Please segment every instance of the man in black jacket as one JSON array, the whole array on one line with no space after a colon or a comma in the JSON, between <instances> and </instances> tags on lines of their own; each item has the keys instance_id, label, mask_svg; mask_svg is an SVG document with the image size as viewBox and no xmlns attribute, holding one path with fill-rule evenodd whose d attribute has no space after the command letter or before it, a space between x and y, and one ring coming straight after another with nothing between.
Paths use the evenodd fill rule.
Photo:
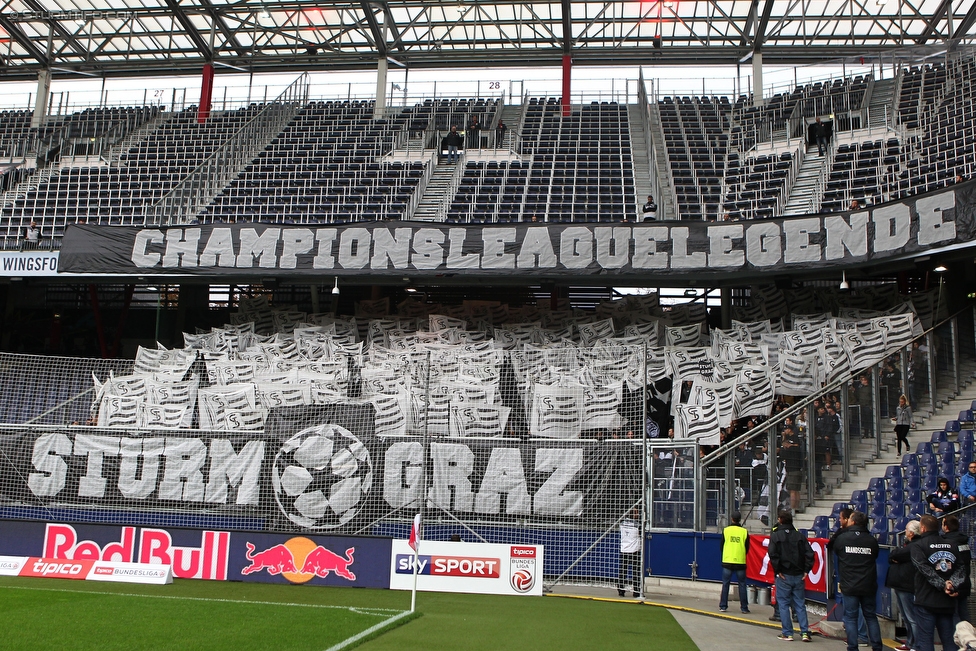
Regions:
<instances>
[{"instance_id":1,"label":"man in black jacket","mask_svg":"<svg viewBox=\"0 0 976 651\"><path fill-rule=\"evenodd\" d=\"M858 647L857 633L859 612L863 615L867 625L869 643L874 651L883 650L880 628L876 613L877 572L875 563L879 552L878 541L866 530L867 518L865 514L855 511L850 518L850 524L828 543L828 552L836 553L838 560L838 572L844 607L844 623L847 636L848 651L857 651Z\"/></svg>"},{"instance_id":2,"label":"man in black jacket","mask_svg":"<svg viewBox=\"0 0 976 651\"><path fill-rule=\"evenodd\" d=\"M805 604L805 574L813 568L814 553L807 539L793 525L792 511L780 510L778 519L779 525L772 533L769 540L768 556L775 573L776 599L778 603L782 627L782 632L778 639L792 642L794 633L790 613L791 604L801 631L801 641L807 642L811 641Z\"/></svg>"},{"instance_id":3,"label":"man in black jacket","mask_svg":"<svg viewBox=\"0 0 976 651\"><path fill-rule=\"evenodd\" d=\"M911 559L910 543L921 534L920 523L914 519L907 524L905 534L906 541L904 545L892 550L889 555L889 564L885 585L894 591L906 630L906 641L902 646L898 647L898 651L909 651L915 648L915 629L917 625L914 603L914 583L917 572Z\"/></svg>"},{"instance_id":4,"label":"man in black jacket","mask_svg":"<svg viewBox=\"0 0 976 651\"><path fill-rule=\"evenodd\" d=\"M969 545L969 537L963 533L959 531L960 524L959 519L956 515L947 515L942 521L942 534L944 538L955 541L959 546L959 564L966 569L966 581L957 587L958 596L957 600L957 618L962 621L969 621L968 600L971 590L971 578L970 574L971 560L971 551Z\"/></svg>"},{"instance_id":5,"label":"man in black jacket","mask_svg":"<svg viewBox=\"0 0 976 651\"><path fill-rule=\"evenodd\" d=\"M448 163L453 164L459 160L459 148L463 147L463 139L457 130L457 126L452 126L450 132L444 139L444 145L447 149L448 153Z\"/></svg>"},{"instance_id":6,"label":"man in black jacket","mask_svg":"<svg viewBox=\"0 0 976 651\"><path fill-rule=\"evenodd\" d=\"M922 534L910 547L912 560L918 571L915 581L915 602L917 627L915 639L917 651L934 651L934 633L937 628L945 651L958 651L954 639L954 616L957 607L958 589L966 580L966 568L960 561L960 548L955 541L940 537L938 520L934 516L926 515L920 518Z\"/></svg>"}]
</instances>

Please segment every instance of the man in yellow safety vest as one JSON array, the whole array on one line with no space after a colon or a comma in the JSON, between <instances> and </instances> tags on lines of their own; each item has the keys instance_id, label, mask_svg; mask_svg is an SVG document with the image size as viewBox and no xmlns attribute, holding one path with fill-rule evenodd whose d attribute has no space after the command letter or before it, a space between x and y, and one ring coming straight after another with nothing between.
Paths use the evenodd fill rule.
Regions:
<instances>
[{"instance_id":1,"label":"man in yellow safety vest","mask_svg":"<svg viewBox=\"0 0 976 651\"><path fill-rule=\"evenodd\" d=\"M723 582L719 607L720 612L728 611L728 597L733 571L737 578L740 603L742 613L749 613L746 584L746 563L749 540L748 531L741 524L741 514L737 510L731 514L731 524L724 528L721 544L723 576Z\"/></svg>"}]
</instances>

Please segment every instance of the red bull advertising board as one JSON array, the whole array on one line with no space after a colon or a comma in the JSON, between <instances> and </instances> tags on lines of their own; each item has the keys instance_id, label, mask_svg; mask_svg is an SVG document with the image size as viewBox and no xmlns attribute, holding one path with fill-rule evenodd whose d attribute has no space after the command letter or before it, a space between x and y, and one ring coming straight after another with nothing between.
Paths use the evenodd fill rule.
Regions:
<instances>
[{"instance_id":1,"label":"red bull advertising board","mask_svg":"<svg viewBox=\"0 0 976 651\"><path fill-rule=\"evenodd\" d=\"M543 546L430 541L423 540L420 544L417 560L417 589L423 591L454 592L485 594L525 595L542 596ZM413 586L414 551L405 540L392 540L393 551L390 568L390 585L392 589L411 590Z\"/></svg>"},{"instance_id":2,"label":"red bull advertising board","mask_svg":"<svg viewBox=\"0 0 976 651\"><path fill-rule=\"evenodd\" d=\"M108 562L119 564L139 563L141 567L172 567L172 576L180 578L383 588L389 588L391 539L370 537L335 537L271 534L213 530L80 524L0 520L0 556L40 558L81 563Z\"/></svg>"},{"instance_id":3,"label":"red bull advertising board","mask_svg":"<svg viewBox=\"0 0 976 651\"><path fill-rule=\"evenodd\" d=\"M347 537L235 533L232 538L230 572L232 580L357 587L389 588L389 569L391 550L391 538Z\"/></svg>"}]
</instances>

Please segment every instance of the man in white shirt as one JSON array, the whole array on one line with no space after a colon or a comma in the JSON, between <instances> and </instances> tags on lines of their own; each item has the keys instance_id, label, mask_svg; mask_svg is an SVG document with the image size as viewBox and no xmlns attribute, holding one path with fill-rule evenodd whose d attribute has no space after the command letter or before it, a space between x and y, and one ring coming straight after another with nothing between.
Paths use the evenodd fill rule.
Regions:
<instances>
[{"instance_id":1,"label":"man in white shirt","mask_svg":"<svg viewBox=\"0 0 976 651\"><path fill-rule=\"evenodd\" d=\"M618 595L622 597L625 595L625 585L628 579L632 580L633 597L639 597L642 583L641 556L641 547L642 539L640 531L640 511L635 507L620 523L620 553L618 579Z\"/></svg>"}]
</instances>

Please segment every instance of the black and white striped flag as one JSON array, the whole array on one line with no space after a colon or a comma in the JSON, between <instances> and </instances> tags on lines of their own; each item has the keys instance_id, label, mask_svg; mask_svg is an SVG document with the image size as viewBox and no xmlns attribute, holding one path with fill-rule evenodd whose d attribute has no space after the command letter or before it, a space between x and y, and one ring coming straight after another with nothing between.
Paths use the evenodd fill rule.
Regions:
<instances>
[{"instance_id":1,"label":"black and white striped flag","mask_svg":"<svg viewBox=\"0 0 976 651\"><path fill-rule=\"evenodd\" d=\"M613 336L615 331L612 318L591 323L578 324L577 327L582 345L586 347L590 346L597 340Z\"/></svg>"},{"instance_id":2,"label":"black and white striped flag","mask_svg":"<svg viewBox=\"0 0 976 651\"><path fill-rule=\"evenodd\" d=\"M693 323L688 325L676 327L669 326L665 328L666 339L666 345L669 347L681 346L694 347L700 346L702 341L702 323Z\"/></svg>"},{"instance_id":3,"label":"black and white striped flag","mask_svg":"<svg viewBox=\"0 0 976 651\"><path fill-rule=\"evenodd\" d=\"M688 402L692 404L704 405L712 403L717 406L719 427L729 427L734 417L734 408L735 386L738 380L734 376L730 379L713 383L703 378L695 379L692 384L691 391Z\"/></svg>"},{"instance_id":4,"label":"black and white striped flag","mask_svg":"<svg viewBox=\"0 0 976 651\"><path fill-rule=\"evenodd\" d=\"M139 427L139 409L143 401L141 397L131 397L106 395L102 398L99 410L97 423L99 427Z\"/></svg>"},{"instance_id":5,"label":"black and white striped flag","mask_svg":"<svg viewBox=\"0 0 976 651\"><path fill-rule=\"evenodd\" d=\"M142 402L138 405L137 426L141 428L154 429L177 429L183 427L189 428L191 425L184 425L188 414L192 425L192 409L189 405L167 404L155 404Z\"/></svg>"},{"instance_id":6,"label":"black and white striped flag","mask_svg":"<svg viewBox=\"0 0 976 651\"><path fill-rule=\"evenodd\" d=\"M750 365L742 368L737 376L734 392L734 418L749 416L769 416L772 410L774 398L773 387L774 380L769 367L762 365Z\"/></svg>"},{"instance_id":7,"label":"black and white striped flag","mask_svg":"<svg viewBox=\"0 0 976 651\"><path fill-rule=\"evenodd\" d=\"M859 332L848 332L841 334L839 338L846 351L851 369L856 371L878 363L886 357L885 344L885 332L880 330Z\"/></svg>"},{"instance_id":8,"label":"black and white striped flag","mask_svg":"<svg viewBox=\"0 0 976 651\"><path fill-rule=\"evenodd\" d=\"M536 385L534 387L530 421L530 434L534 437L565 439L575 439L580 437L584 408L582 386L564 387L553 385Z\"/></svg>"},{"instance_id":9,"label":"black and white striped flag","mask_svg":"<svg viewBox=\"0 0 976 651\"><path fill-rule=\"evenodd\" d=\"M719 445L721 437L717 406L714 402L705 405L691 404L676 404L675 409L674 429L675 435L675 441L690 439L695 439L702 445Z\"/></svg>"},{"instance_id":10,"label":"black and white striped flag","mask_svg":"<svg viewBox=\"0 0 976 651\"><path fill-rule=\"evenodd\" d=\"M408 420L406 414L406 394L402 393L395 395L375 395L370 399L375 411L374 427L376 435L387 436L404 436L407 432Z\"/></svg>"},{"instance_id":11,"label":"black and white striped flag","mask_svg":"<svg viewBox=\"0 0 976 651\"><path fill-rule=\"evenodd\" d=\"M583 413L581 429L585 430L596 429L615 429L622 425L622 418L618 411L622 397L622 384L616 383L610 385L596 386L582 386L583 404Z\"/></svg>"},{"instance_id":12,"label":"black and white striped flag","mask_svg":"<svg viewBox=\"0 0 976 651\"><path fill-rule=\"evenodd\" d=\"M450 415L450 436L455 437L475 436L480 437L495 437L504 435L511 408L500 405L476 404L470 403L468 404L452 404Z\"/></svg>"},{"instance_id":13,"label":"black and white striped flag","mask_svg":"<svg viewBox=\"0 0 976 651\"><path fill-rule=\"evenodd\" d=\"M782 350L779 355L779 378L777 390L778 395L799 396L807 396L815 392L821 386L819 358L815 355L797 355Z\"/></svg>"}]
</instances>

